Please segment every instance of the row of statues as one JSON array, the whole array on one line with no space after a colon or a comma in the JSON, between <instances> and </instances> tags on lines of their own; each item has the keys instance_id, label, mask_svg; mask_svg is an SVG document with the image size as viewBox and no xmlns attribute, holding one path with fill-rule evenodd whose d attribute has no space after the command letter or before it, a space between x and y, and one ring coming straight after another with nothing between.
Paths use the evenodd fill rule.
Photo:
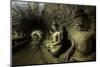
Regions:
<instances>
[{"instance_id":1,"label":"row of statues","mask_svg":"<svg viewBox=\"0 0 100 67\"><path fill-rule=\"evenodd\" d=\"M36 64L44 64L59 63L63 63L76 62L95 61L96 59L96 34L95 25L91 25L91 23L88 16L85 12L83 12L85 11L80 9L75 12L75 14L73 18L73 26L68 29L68 28L65 24L64 26L59 24L59 22L58 24L56 20L56 22L52 22L51 25L47 25L49 26L48 33L47 31L45 32L41 30L39 29L41 28L37 29L37 28L31 31L31 35L29 32L29 34L31 37L31 41L27 42L29 43L24 43L25 47L23 47L20 49L14 54L13 55L13 64L15 65L19 65ZM26 34L14 32L13 35L14 33L14 38L23 37L25 36L26 38ZM92 29L91 26L94 26ZM93 24L95 24L95 22L92 23ZM66 23L65 21L64 23Z\"/></svg>"},{"instance_id":2,"label":"row of statues","mask_svg":"<svg viewBox=\"0 0 100 67\"><path fill-rule=\"evenodd\" d=\"M49 32L48 39L47 38L44 44L43 44L46 48L49 53L50 51L50 53L53 57L57 59L58 60L53 63L58 62L56 63L63 62L75 62L88 61L92 61L96 60L96 34L95 30L90 30L89 26L90 27L89 23L90 24L88 17L88 15L82 10L78 10L76 13L76 15L74 17L73 23L76 23L72 29L74 29L70 32L67 32L65 27L64 26L61 30L60 27L60 25L56 23L53 23L51 24ZM37 31L33 31L31 35L33 39L33 40L34 42L37 41L39 42L42 38L42 33L43 35L42 31L36 30ZM37 33L37 39L38 40L34 40L35 39L36 39L36 37L34 38L34 34L35 36ZM52 63L54 62L50 62L48 63Z\"/></svg>"}]
</instances>

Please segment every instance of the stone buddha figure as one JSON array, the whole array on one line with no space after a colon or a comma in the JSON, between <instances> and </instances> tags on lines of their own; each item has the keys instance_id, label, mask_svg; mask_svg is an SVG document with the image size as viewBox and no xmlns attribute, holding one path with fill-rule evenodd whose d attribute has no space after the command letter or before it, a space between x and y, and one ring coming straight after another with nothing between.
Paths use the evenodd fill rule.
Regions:
<instances>
[{"instance_id":1,"label":"stone buddha figure","mask_svg":"<svg viewBox=\"0 0 100 67\"><path fill-rule=\"evenodd\" d=\"M71 38L72 46L70 49L69 54L70 55L68 60L68 58L65 60L68 62L74 62L87 61L91 61L96 60L96 54L95 49L96 45L95 41L96 35L95 30L90 30L90 24L88 16L84 11L85 10L80 9L76 11L75 10L74 22L72 23L75 23L74 28L74 29L71 34Z\"/></svg>"},{"instance_id":2,"label":"stone buddha figure","mask_svg":"<svg viewBox=\"0 0 100 67\"><path fill-rule=\"evenodd\" d=\"M48 43L48 47L47 45L49 51L55 56L57 56L59 52L59 51L61 48L61 38L62 40L61 35L61 30L60 32L58 24L53 23L51 27L52 28L51 39L52 40Z\"/></svg>"}]
</instances>

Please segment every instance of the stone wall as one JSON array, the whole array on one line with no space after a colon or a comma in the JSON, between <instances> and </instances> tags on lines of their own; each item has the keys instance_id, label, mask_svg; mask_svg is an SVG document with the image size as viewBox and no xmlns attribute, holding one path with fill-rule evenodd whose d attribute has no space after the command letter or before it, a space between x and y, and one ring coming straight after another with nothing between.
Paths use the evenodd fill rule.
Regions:
<instances>
[{"instance_id":1,"label":"stone wall","mask_svg":"<svg viewBox=\"0 0 100 67\"><path fill-rule=\"evenodd\" d=\"M46 27L42 30L47 29L44 31L48 30L49 27L51 23L55 22L59 24L61 26L59 27L65 26L68 31L70 31L70 29L72 29L75 24L73 23L73 19L74 13L76 10L81 8L82 9L88 14L91 26L91 28L95 30L96 26L96 8L95 6L91 6L87 5L88 6L83 5L79 5L67 4L63 4L47 3L42 3L26 2L18 2L14 1L16 2L12 2L11 12L12 18L12 27L13 31L20 31L25 32L23 33L29 32L37 28L38 30L37 26L38 27L40 27L39 29L43 29L41 28ZM43 5L40 5L41 4Z\"/></svg>"}]
</instances>

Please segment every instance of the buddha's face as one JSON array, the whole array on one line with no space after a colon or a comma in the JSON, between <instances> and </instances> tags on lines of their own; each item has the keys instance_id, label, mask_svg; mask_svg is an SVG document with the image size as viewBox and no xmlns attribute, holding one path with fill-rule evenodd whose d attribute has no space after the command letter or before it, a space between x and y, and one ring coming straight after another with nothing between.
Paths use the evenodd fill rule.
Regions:
<instances>
[{"instance_id":1,"label":"buddha's face","mask_svg":"<svg viewBox=\"0 0 100 67\"><path fill-rule=\"evenodd\" d=\"M32 41L36 42L37 41L39 40L38 35L34 34L32 37Z\"/></svg>"},{"instance_id":2,"label":"buddha's face","mask_svg":"<svg viewBox=\"0 0 100 67\"><path fill-rule=\"evenodd\" d=\"M53 24L52 27L53 31L56 31L56 28Z\"/></svg>"},{"instance_id":3,"label":"buddha's face","mask_svg":"<svg viewBox=\"0 0 100 67\"><path fill-rule=\"evenodd\" d=\"M76 28L78 31L81 31L86 29L88 22L86 18L80 16L80 17L75 18L74 21Z\"/></svg>"}]
</instances>

